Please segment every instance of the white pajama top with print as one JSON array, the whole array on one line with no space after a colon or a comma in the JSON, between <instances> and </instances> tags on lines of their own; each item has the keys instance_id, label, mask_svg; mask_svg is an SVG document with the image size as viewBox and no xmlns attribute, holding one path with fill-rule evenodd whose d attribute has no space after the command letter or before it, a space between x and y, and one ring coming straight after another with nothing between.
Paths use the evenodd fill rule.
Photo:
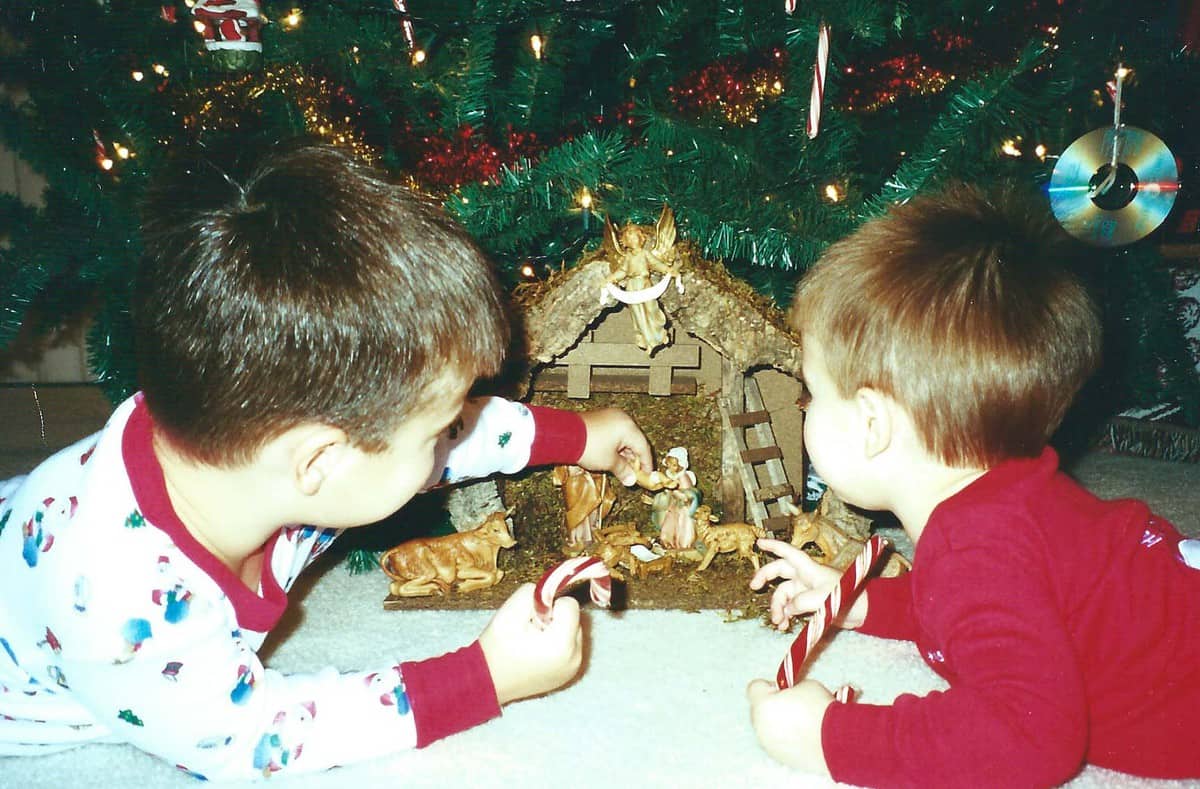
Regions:
<instances>
[{"instance_id":1,"label":"white pajama top with print","mask_svg":"<svg viewBox=\"0 0 1200 789\"><path fill-rule=\"evenodd\" d=\"M287 675L265 668L255 653L286 608L286 593L300 572L326 549L339 532L302 526L284 528L266 544L261 584L256 594L193 539L171 508L158 463L149 447L150 417L138 394L118 407L103 430L55 454L28 475L0 482L0 754L43 753L87 742L129 742L196 775L209 778L254 778L278 772L317 770L424 744L413 709L417 699L403 672L421 664L385 662L367 671L341 673L331 668L313 674ZM440 438L438 471L443 482L520 470L529 462L536 420L528 407L496 398L469 401L462 425ZM451 654L412 669L409 683L446 671L478 674L482 658ZM463 684L490 689L490 675L420 681L432 696Z\"/></svg>"}]
</instances>

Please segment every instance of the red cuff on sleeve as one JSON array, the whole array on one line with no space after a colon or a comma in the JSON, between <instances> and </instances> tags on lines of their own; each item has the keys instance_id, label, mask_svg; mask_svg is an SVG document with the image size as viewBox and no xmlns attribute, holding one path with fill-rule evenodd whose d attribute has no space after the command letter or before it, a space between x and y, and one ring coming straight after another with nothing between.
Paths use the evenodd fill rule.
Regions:
<instances>
[{"instance_id":1,"label":"red cuff on sleeve","mask_svg":"<svg viewBox=\"0 0 1200 789\"><path fill-rule=\"evenodd\" d=\"M847 704L834 702L827 707L821 726L821 745L827 768L835 782L863 786L877 785L888 780L887 776L896 781L896 775L886 771L894 768L894 764L880 768L896 755L888 746L885 733L889 731L888 719L892 711L890 707L860 703Z\"/></svg>"},{"instance_id":2,"label":"red cuff on sleeve","mask_svg":"<svg viewBox=\"0 0 1200 789\"><path fill-rule=\"evenodd\" d=\"M401 668L406 694L412 707L417 737L416 747L421 748L439 739L475 726L500 715L500 708L491 676L480 643L476 641L468 646L441 656L419 661L401 663Z\"/></svg>"},{"instance_id":3,"label":"red cuff on sleeve","mask_svg":"<svg viewBox=\"0 0 1200 789\"><path fill-rule=\"evenodd\" d=\"M528 406L534 417L535 431L528 466L536 466L566 464L575 464L582 455L586 445L587 435L586 427L581 416L575 412L540 406Z\"/></svg>"},{"instance_id":4,"label":"red cuff on sleeve","mask_svg":"<svg viewBox=\"0 0 1200 789\"><path fill-rule=\"evenodd\" d=\"M868 607L866 620L857 632L878 637L899 640L915 640L917 634L912 607L911 571L889 578L876 577L869 580L864 589L868 594Z\"/></svg>"}]
</instances>

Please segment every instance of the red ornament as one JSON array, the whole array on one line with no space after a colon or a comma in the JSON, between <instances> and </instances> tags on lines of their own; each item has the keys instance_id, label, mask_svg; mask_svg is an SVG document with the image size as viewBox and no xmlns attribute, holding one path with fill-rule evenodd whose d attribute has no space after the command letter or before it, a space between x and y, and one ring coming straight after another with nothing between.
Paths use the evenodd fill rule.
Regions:
<instances>
[{"instance_id":1,"label":"red ornament","mask_svg":"<svg viewBox=\"0 0 1200 789\"><path fill-rule=\"evenodd\" d=\"M504 166L512 167L522 160L534 158L543 148L533 132L506 130L503 142L499 145L492 142L484 132L465 124L448 137L436 135L423 137L417 145L417 158L414 175L428 186L455 188L463 184L495 180Z\"/></svg>"}]
</instances>

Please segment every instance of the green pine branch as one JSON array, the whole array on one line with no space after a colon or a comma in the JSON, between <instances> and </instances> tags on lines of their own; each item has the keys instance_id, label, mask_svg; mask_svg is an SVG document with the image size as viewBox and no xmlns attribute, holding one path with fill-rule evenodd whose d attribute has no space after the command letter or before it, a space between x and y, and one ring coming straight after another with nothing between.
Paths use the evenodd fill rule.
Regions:
<instances>
[{"instance_id":1,"label":"green pine branch","mask_svg":"<svg viewBox=\"0 0 1200 789\"><path fill-rule=\"evenodd\" d=\"M1046 51L1045 42L1038 40L1026 45L1012 68L994 70L959 87L949 98L944 109L935 120L919 149L912 153L887 181L881 190L863 204L862 213L865 218L880 215L891 205L903 203L952 174L954 166L967 157L982 154L977 148L968 148L967 143L978 138L980 128L985 126L990 130L1028 122L1029 97L1023 84L1018 81L1041 61Z\"/></svg>"}]
</instances>

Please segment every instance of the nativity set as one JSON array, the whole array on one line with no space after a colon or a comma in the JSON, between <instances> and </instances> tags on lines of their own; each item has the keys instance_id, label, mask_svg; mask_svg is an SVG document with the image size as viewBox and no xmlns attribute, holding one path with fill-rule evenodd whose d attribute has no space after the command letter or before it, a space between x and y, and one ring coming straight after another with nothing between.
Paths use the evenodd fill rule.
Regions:
<instances>
[{"instance_id":1,"label":"nativity set","mask_svg":"<svg viewBox=\"0 0 1200 789\"><path fill-rule=\"evenodd\" d=\"M402 608L411 597L468 595L503 582L505 562L515 577L518 552L539 568L565 557L597 556L615 579L642 587L672 579L704 589L718 566L744 587L761 562L755 540L768 536L786 540L836 569L847 568L870 538L871 521L826 493L815 510L805 512L793 480L803 480L800 344L779 309L677 236L672 210L665 206L655 226L628 224L619 229L606 219L603 243L572 268L518 290L516 300L523 327L525 374L514 393L517 398L557 405L608 397L634 398L632 407L621 401L655 445L659 468L638 470L636 487L628 490L608 475L568 465L531 473L525 481L482 480L451 490L447 504L457 534L408 540L384 553L379 564L390 579L386 608ZM884 572L892 575L905 569L903 558L893 553ZM697 431L680 435L685 425Z\"/></svg>"}]
</instances>

